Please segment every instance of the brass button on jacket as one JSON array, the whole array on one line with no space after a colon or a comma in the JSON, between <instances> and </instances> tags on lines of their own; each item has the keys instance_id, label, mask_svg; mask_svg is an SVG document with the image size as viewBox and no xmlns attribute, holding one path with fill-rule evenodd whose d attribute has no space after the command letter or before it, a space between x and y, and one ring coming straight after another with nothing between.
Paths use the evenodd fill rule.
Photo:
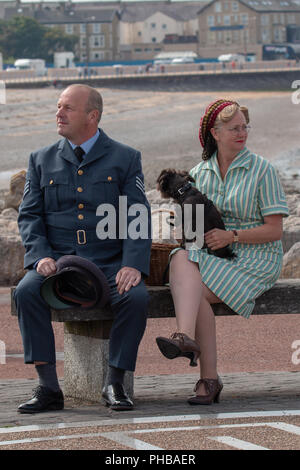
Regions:
<instances>
[{"instance_id":1,"label":"brass button on jacket","mask_svg":"<svg viewBox=\"0 0 300 470\"><path fill-rule=\"evenodd\" d=\"M77 190L79 192L83 192L83 188L82 187L78 187Z\"/></svg>"},{"instance_id":2,"label":"brass button on jacket","mask_svg":"<svg viewBox=\"0 0 300 470\"><path fill-rule=\"evenodd\" d=\"M79 220L83 220L84 218L85 217L81 214L79 214L78 217Z\"/></svg>"},{"instance_id":3,"label":"brass button on jacket","mask_svg":"<svg viewBox=\"0 0 300 470\"><path fill-rule=\"evenodd\" d=\"M79 169L77 173L79 174L77 175L83 175L84 171L83 173L83 170Z\"/></svg>"},{"instance_id":4,"label":"brass button on jacket","mask_svg":"<svg viewBox=\"0 0 300 470\"><path fill-rule=\"evenodd\" d=\"M78 207L79 209L83 209L84 208L84 204L80 203L79 202Z\"/></svg>"}]
</instances>

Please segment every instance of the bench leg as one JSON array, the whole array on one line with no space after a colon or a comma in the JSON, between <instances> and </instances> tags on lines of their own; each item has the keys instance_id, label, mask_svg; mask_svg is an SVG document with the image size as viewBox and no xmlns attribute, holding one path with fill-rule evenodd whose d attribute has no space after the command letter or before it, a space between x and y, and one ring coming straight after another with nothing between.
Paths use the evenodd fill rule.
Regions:
<instances>
[{"instance_id":1,"label":"bench leg","mask_svg":"<svg viewBox=\"0 0 300 470\"><path fill-rule=\"evenodd\" d=\"M113 321L109 321L65 322L64 327L64 392L66 396L93 401L101 401L101 395L107 374L108 367L109 333ZM133 399L133 372L126 371L124 385L129 396Z\"/></svg>"}]
</instances>

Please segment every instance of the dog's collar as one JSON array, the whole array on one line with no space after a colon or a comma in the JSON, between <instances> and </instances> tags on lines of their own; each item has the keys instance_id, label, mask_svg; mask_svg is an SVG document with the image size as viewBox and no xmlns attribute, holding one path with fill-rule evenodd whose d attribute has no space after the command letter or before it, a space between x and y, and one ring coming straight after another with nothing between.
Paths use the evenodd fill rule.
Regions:
<instances>
[{"instance_id":1,"label":"dog's collar","mask_svg":"<svg viewBox=\"0 0 300 470\"><path fill-rule=\"evenodd\" d=\"M190 182L188 182L186 183L176 191L178 192L180 196L183 196L185 192L191 188L192 186Z\"/></svg>"}]
</instances>

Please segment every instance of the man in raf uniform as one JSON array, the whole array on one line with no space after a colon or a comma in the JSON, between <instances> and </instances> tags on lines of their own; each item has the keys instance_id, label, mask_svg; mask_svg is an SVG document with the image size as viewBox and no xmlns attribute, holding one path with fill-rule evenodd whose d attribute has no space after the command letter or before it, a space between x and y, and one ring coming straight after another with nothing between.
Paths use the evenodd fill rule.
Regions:
<instances>
[{"instance_id":1,"label":"man in raf uniform","mask_svg":"<svg viewBox=\"0 0 300 470\"><path fill-rule=\"evenodd\" d=\"M34 363L39 377L39 384L32 398L17 409L23 414L63 408L63 395L57 379L54 338L49 307L40 294L40 288L44 278L56 272L56 260L65 255L76 255L91 261L104 271L110 287L110 300L114 313L114 320L110 335L108 383L103 391L103 399L114 409L131 409L133 404L123 387L124 374L126 370L134 371L138 348L146 326L148 296L143 277L148 275L151 245L150 210L145 194L140 152L110 139L98 125L102 112L102 97L94 88L83 85L72 85L63 91L58 101L56 117L58 133L64 138L53 145L31 153L19 218L19 228L26 251L24 264L28 271L15 290L15 299L24 349L24 362L30 364ZM95 213L100 204L112 204L115 208L118 221L119 196L127 196L127 208L134 204L142 204L147 213L148 237L134 239L123 237L99 239L95 229L101 218Z\"/></svg>"}]
</instances>

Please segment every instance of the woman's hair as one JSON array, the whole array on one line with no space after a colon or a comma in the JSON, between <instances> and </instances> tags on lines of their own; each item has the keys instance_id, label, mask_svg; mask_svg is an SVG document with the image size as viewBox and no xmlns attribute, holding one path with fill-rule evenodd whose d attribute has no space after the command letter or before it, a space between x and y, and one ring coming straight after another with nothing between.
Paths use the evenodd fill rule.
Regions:
<instances>
[{"instance_id":1,"label":"woman's hair","mask_svg":"<svg viewBox=\"0 0 300 470\"><path fill-rule=\"evenodd\" d=\"M241 106L237 102L232 102L225 107L219 112L215 118L214 123L212 127L217 128L221 126L222 124L230 121L238 110L239 110L244 114L247 124L249 123L249 116L247 107ZM210 129L207 129L203 137L204 147L203 145L202 159L206 160L210 159L213 154L217 149L217 145L215 140L212 134ZM209 112L207 112L208 116L207 119L209 119ZM204 115L204 120L206 117Z\"/></svg>"}]
</instances>

